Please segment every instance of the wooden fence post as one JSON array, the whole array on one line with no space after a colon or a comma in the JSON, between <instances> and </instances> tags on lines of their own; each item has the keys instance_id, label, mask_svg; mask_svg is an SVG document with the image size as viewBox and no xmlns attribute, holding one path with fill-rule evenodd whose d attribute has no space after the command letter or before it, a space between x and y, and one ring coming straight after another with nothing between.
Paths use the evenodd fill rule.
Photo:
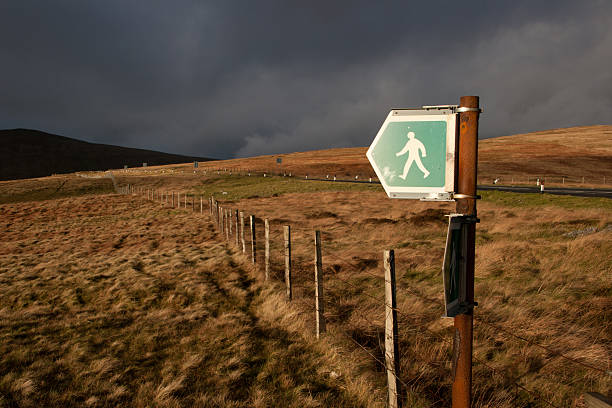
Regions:
<instances>
[{"instance_id":1,"label":"wooden fence post","mask_svg":"<svg viewBox=\"0 0 612 408\"><path fill-rule=\"evenodd\" d=\"M264 222L265 230L265 278L266 282L269 278L270 262L270 235L269 220L265 218Z\"/></svg>"},{"instance_id":2,"label":"wooden fence post","mask_svg":"<svg viewBox=\"0 0 612 408\"><path fill-rule=\"evenodd\" d=\"M240 212L240 233L241 237L242 251L244 255L246 252L246 247L244 229L245 224L244 219L244 212Z\"/></svg>"},{"instance_id":3,"label":"wooden fence post","mask_svg":"<svg viewBox=\"0 0 612 408\"><path fill-rule=\"evenodd\" d=\"M222 213L221 215L222 209L222 207L217 204L217 208L216 210L217 212L217 228L220 232L222 231L222 227L221 223L222 219Z\"/></svg>"},{"instance_id":4,"label":"wooden fence post","mask_svg":"<svg viewBox=\"0 0 612 408\"><path fill-rule=\"evenodd\" d=\"M223 235L225 235L226 231L226 211L225 207L222 207L222 220L221 218L222 225L221 230Z\"/></svg>"},{"instance_id":5,"label":"wooden fence post","mask_svg":"<svg viewBox=\"0 0 612 408\"><path fill-rule=\"evenodd\" d=\"M395 277L394 250L384 251L385 294L385 359L387 375L388 389L388 408L398 408L400 391L398 378L399 372L398 328L397 319L396 284Z\"/></svg>"},{"instance_id":6,"label":"wooden fence post","mask_svg":"<svg viewBox=\"0 0 612 408\"><path fill-rule=\"evenodd\" d=\"M315 296L316 330L316 337L319 338L321 334L326 332L326 327L324 313L323 291L322 278L321 240L320 231L316 230L315 233Z\"/></svg>"},{"instance_id":7,"label":"wooden fence post","mask_svg":"<svg viewBox=\"0 0 612 408\"><path fill-rule=\"evenodd\" d=\"M202 216L203 212L203 198L201 194L200 196L200 213Z\"/></svg>"},{"instance_id":8,"label":"wooden fence post","mask_svg":"<svg viewBox=\"0 0 612 408\"><path fill-rule=\"evenodd\" d=\"M601 394L594 392L587 392L582 395L583 399L586 404L587 408L607 408L612 407L612 400Z\"/></svg>"},{"instance_id":9,"label":"wooden fence post","mask_svg":"<svg viewBox=\"0 0 612 408\"><path fill-rule=\"evenodd\" d=\"M228 221L229 231L228 242L229 240L229 236L233 235L232 234L233 226L233 220L232 222L234 210L232 209L228 209Z\"/></svg>"},{"instance_id":10,"label":"wooden fence post","mask_svg":"<svg viewBox=\"0 0 612 408\"><path fill-rule=\"evenodd\" d=\"M229 221L230 209L224 209L225 215L225 223L226 225L224 226L225 230L226 239L228 242L230 238L230 234L229 230L231 225L230 219Z\"/></svg>"},{"instance_id":11,"label":"wooden fence post","mask_svg":"<svg viewBox=\"0 0 612 408\"><path fill-rule=\"evenodd\" d=\"M235 210L235 215L234 213L235 219L235 231L236 247L239 247L240 242L239 241L239 211L237 210Z\"/></svg>"},{"instance_id":12,"label":"wooden fence post","mask_svg":"<svg viewBox=\"0 0 612 408\"><path fill-rule=\"evenodd\" d=\"M224 207L220 207L221 218L220 221L220 230L222 235L226 234L225 233L225 209Z\"/></svg>"},{"instance_id":13,"label":"wooden fence post","mask_svg":"<svg viewBox=\"0 0 612 408\"><path fill-rule=\"evenodd\" d=\"M284 237L285 259L285 274L286 294L288 299L291 300L292 298L291 273L291 239L290 226L283 226L284 233Z\"/></svg>"},{"instance_id":14,"label":"wooden fence post","mask_svg":"<svg viewBox=\"0 0 612 408\"><path fill-rule=\"evenodd\" d=\"M188 194L186 192L184 200L184 207L186 210L187 206L187 198Z\"/></svg>"},{"instance_id":15,"label":"wooden fence post","mask_svg":"<svg viewBox=\"0 0 612 408\"><path fill-rule=\"evenodd\" d=\"M255 216L251 214L249 218L250 220L251 244L252 254L252 263L256 265L256 244L255 223Z\"/></svg>"}]
</instances>

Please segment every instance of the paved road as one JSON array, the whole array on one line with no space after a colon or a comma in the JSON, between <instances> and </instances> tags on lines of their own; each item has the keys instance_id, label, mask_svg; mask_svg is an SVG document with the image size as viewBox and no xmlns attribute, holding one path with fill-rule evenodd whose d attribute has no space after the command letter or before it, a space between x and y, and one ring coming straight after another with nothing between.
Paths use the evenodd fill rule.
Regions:
<instances>
[{"instance_id":1,"label":"paved road","mask_svg":"<svg viewBox=\"0 0 612 408\"><path fill-rule=\"evenodd\" d=\"M545 194L563 195L567 195L583 197L593 197L612 198L612 189L599 189L577 188L567 188L545 187ZM493 190L522 193L540 193L540 187L501 186L485 185L480 185L476 187L479 190ZM311 178L307 180L316 181L338 182L353 183L363 183L380 184L380 182L374 180L370 182L367 180L350 180Z\"/></svg>"},{"instance_id":2,"label":"paved road","mask_svg":"<svg viewBox=\"0 0 612 408\"><path fill-rule=\"evenodd\" d=\"M579 196L582 197L595 197L612 198L612 189L598 189L576 188L568 188L546 187L544 192L547 194ZM540 187L526 187L504 186L489 186L479 185L477 190L492 190L513 192L522 193L540 193Z\"/></svg>"}]
</instances>

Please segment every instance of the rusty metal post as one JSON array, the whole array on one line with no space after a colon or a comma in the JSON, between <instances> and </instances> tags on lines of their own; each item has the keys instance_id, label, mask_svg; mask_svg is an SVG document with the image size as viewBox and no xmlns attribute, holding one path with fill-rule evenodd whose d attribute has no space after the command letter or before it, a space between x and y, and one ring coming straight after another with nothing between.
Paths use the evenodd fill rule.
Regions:
<instances>
[{"instance_id":1,"label":"rusty metal post","mask_svg":"<svg viewBox=\"0 0 612 408\"><path fill-rule=\"evenodd\" d=\"M460 100L457 182L457 193L465 196L465 198L458 198L456 204L456 213L477 217L476 198L478 135L479 103L479 96L462 96ZM473 309L469 307L468 312L454 316L453 369L452 400L452 408L471 408L472 372L473 318ZM475 223L466 224L467 234L465 265L466 277L466 302L472 306L474 302L474 271L475 249Z\"/></svg>"}]
</instances>

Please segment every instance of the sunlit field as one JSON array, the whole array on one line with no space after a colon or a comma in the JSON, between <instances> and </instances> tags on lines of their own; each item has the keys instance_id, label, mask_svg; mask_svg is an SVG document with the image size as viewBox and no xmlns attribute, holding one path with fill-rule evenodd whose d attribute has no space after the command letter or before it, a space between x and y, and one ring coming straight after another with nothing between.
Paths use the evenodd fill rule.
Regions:
<instances>
[{"instance_id":1,"label":"sunlit field","mask_svg":"<svg viewBox=\"0 0 612 408\"><path fill-rule=\"evenodd\" d=\"M142 195L84 194L45 200L20 194L15 203L2 204L4 240L0 247L1 323L0 401L7 406L151 406L386 406L386 376L378 360L384 359L384 287L382 256L385 249L396 249L402 392L406 407L449 406L451 377L452 319L443 319L441 266L448 214L453 212L454 204L389 200L377 185L306 181L285 177L211 176L182 174L117 176L118 184L189 194L187 208L170 208L169 203L147 201ZM612 209L611 200L486 192L479 204L477 235L474 388L475 407L546 407L544 400L566 408L579 403L582 392L610 393L610 312L612 289ZM235 229L227 242L210 221L207 197L213 194L223 206L256 215L258 264L251 266L249 237L246 254L235 243ZM317 341L314 335L313 233L322 231L325 305L329 332ZM284 261L282 225L292 227L294 300L286 301L282 279ZM266 283L263 276L263 219L271 224L271 278Z\"/></svg>"}]
</instances>

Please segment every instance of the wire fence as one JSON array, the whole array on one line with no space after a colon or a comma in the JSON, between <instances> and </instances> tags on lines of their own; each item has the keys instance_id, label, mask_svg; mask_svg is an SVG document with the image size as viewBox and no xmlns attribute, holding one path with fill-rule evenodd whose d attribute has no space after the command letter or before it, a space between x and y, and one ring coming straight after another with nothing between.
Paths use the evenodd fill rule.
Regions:
<instances>
[{"instance_id":1,"label":"wire fence","mask_svg":"<svg viewBox=\"0 0 612 408\"><path fill-rule=\"evenodd\" d=\"M362 284L353 282L350 277L356 278L369 277L374 285L380 283L378 288L382 294L385 283L385 275L372 273L368 268L346 259L333 251L325 251L322 257L347 268L344 272L353 272L348 278L328 267L325 275L325 317L331 323L330 332L339 334L365 353L384 370L390 371L406 392L414 387L419 377L409 379L406 373L398 372L385 361L385 348L380 336L384 331L385 313L394 310L402 322L402 332L433 338L449 348L454 346L450 332L445 334L430 328L434 320L422 320L413 312L389 305L384 296L377 296L367 292ZM197 195L178 195L176 202L163 192L132 186L119 188L124 194L136 194L165 206L171 205L208 216L219 232L219 236L230 245L237 245L237 250L255 259L254 265L259 271L268 270L270 281L285 282L286 276L284 233L275 225L271 226L268 240L262 239L265 223L264 219L253 217L253 231L249 223L249 218L244 217L244 226L236 217L236 209L226 212L220 211L218 202L213 198L204 200ZM296 307L298 315L314 318L316 311L314 299L314 262L301 253L293 255L295 248L314 248L313 240L308 239L304 230L297 238L292 239L291 280L292 302ZM542 344L524 335L515 327L509 328L497 323L487 316L479 316L475 321L474 331L493 330L515 340L546 352L548 359L539 369L552 362L552 357L558 357L568 363L609 379L612 375L612 371L577 359L553 347ZM506 369L495 368L474 354L473 361L503 379L505 384L525 393L531 401L558 408L562 406L546 398L541 392L528 387L519 381L533 372L528 372L521 375L513 375ZM411 362L425 365L433 369L438 377L448 376L447 366L453 363L451 359L431 361L408 347L402 349L405 362L408 353ZM444 310L444 304L439 300L430 298L414 287L402 285L403 290L439 311ZM350 301L355 296L367 298L370 304L353 305ZM361 325L356 327L350 323L351 318L358 318ZM338 290L352 291L351 297ZM364 321L370 331L364 332ZM243 251L242 242L246 243Z\"/></svg>"},{"instance_id":2,"label":"wire fence","mask_svg":"<svg viewBox=\"0 0 612 408\"><path fill-rule=\"evenodd\" d=\"M354 170L339 168L321 172L314 171L309 173L294 169L286 168L280 168L268 169L259 167L255 168L233 167L211 167L204 165L197 168L191 169L184 168L135 170L136 169L119 170L118 173L133 174L144 171L148 174L193 174L205 176L235 176L258 177L287 177L297 179L316 181L327 181L345 183L365 183L380 184L380 180L374 172L359 168ZM477 182L484 185L501 185L510 186L529 185L540 186L541 184L563 186L596 185L607 186L612 184L612 174L603 174L596 175L591 173L587 174L548 174L502 173L504 174L479 175Z\"/></svg>"}]
</instances>

